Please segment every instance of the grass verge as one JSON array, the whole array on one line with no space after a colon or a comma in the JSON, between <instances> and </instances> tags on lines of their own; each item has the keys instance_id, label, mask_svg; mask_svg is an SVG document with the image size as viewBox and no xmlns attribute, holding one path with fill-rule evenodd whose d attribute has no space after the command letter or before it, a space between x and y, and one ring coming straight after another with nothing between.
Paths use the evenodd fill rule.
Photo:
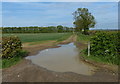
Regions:
<instances>
[{"instance_id":1,"label":"grass verge","mask_svg":"<svg viewBox=\"0 0 120 84\"><path fill-rule=\"evenodd\" d=\"M21 60L24 59L22 58L28 54L28 52L26 51L22 51L24 50L20 51L18 55L17 55L12 58L8 59L4 59L0 60L0 68L7 68L16 64Z\"/></svg>"},{"instance_id":2,"label":"grass verge","mask_svg":"<svg viewBox=\"0 0 120 84\"><path fill-rule=\"evenodd\" d=\"M86 51L84 48L81 52L81 56L85 57L83 58L87 60L96 62L100 63L109 64L113 64L109 62L104 59L93 56L91 54L89 57L85 51Z\"/></svg>"},{"instance_id":3,"label":"grass verge","mask_svg":"<svg viewBox=\"0 0 120 84\"><path fill-rule=\"evenodd\" d=\"M86 51L84 50L81 51L82 60L86 61L86 62L98 67L102 67L101 68L109 70L117 74L118 74L118 65L113 64L109 62L104 59L92 56L93 55L88 56L88 55L84 53ZM81 57L80 56L80 58L81 58Z\"/></svg>"},{"instance_id":4,"label":"grass verge","mask_svg":"<svg viewBox=\"0 0 120 84\"><path fill-rule=\"evenodd\" d=\"M93 36L91 35L85 35L81 33L77 33L77 41L79 42L83 42L81 43L87 44L89 40L90 42L90 38Z\"/></svg>"}]
</instances>

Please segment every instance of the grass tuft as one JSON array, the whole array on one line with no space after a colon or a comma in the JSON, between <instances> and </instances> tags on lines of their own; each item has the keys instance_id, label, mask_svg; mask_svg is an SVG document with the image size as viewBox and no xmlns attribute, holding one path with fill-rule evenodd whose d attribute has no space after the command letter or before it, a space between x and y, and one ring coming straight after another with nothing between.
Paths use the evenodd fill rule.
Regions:
<instances>
[{"instance_id":1,"label":"grass tuft","mask_svg":"<svg viewBox=\"0 0 120 84\"><path fill-rule=\"evenodd\" d=\"M4 59L0 60L0 68L7 68L18 63L19 61L23 59L23 57L27 55L29 53L26 51L22 51L24 50L20 51L18 55L17 55L12 58L8 59Z\"/></svg>"}]
</instances>

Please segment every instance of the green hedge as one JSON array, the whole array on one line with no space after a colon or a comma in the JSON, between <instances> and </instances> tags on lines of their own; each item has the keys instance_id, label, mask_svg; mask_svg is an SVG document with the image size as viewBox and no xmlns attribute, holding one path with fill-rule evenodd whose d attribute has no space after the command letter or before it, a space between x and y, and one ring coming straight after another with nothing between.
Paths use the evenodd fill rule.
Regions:
<instances>
[{"instance_id":1,"label":"green hedge","mask_svg":"<svg viewBox=\"0 0 120 84\"><path fill-rule=\"evenodd\" d=\"M120 59L120 49L119 51L120 47L119 40L120 39L120 35L117 35L120 33L116 32L97 32L90 40L91 44L91 48L90 52L91 50L91 55L102 59L108 62L113 64L117 64L118 65L119 64L119 60L117 59Z\"/></svg>"},{"instance_id":2,"label":"green hedge","mask_svg":"<svg viewBox=\"0 0 120 84\"><path fill-rule=\"evenodd\" d=\"M20 39L19 38L15 36L10 36L12 37L2 37L2 53L1 58L6 58L7 59L11 58L15 56L19 53L19 51L23 50L22 49L21 44L22 46Z\"/></svg>"}]
</instances>

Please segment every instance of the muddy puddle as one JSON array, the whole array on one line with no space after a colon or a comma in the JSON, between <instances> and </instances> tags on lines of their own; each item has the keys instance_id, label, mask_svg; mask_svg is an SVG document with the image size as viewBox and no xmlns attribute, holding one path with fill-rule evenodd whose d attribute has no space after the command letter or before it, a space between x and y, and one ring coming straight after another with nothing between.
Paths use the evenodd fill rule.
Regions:
<instances>
[{"instance_id":1,"label":"muddy puddle","mask_svg":"<svg viewBox=\"0 0 120 84\"><path fill-rule=\"evenodd\" d=\"M92 66L85 63L80 60L79 55L79 51L74 44L75 43L71 43L63 45L58 45L61 47L55 48L51 48L40 51L37 55L31 56L26 57L26 59L28 59L32 61L32 63L38 65L47 69L50 70L58 72L72 72L84 75L93 75L95 70L95 67Z\"/></svg>"}]
</instances>

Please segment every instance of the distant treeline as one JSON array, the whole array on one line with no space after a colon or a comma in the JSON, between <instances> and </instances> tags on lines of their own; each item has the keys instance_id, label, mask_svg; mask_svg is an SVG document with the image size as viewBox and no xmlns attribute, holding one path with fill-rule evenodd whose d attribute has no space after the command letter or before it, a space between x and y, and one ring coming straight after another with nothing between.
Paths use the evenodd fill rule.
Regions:
<instances>
[{"instance_id":1,"label":"distant treeline","mask_svg":"<svg viewBox=\"0 0 120 84\"><path fill-rule=\"evenodd\" d=\"M42 27L35 26L25 27L2 27L2 32L5 33L58 33L69 32L73 32L74 28L70 27L64 27L60 25L56 26Z\"/></svg>"}]
</instances>

